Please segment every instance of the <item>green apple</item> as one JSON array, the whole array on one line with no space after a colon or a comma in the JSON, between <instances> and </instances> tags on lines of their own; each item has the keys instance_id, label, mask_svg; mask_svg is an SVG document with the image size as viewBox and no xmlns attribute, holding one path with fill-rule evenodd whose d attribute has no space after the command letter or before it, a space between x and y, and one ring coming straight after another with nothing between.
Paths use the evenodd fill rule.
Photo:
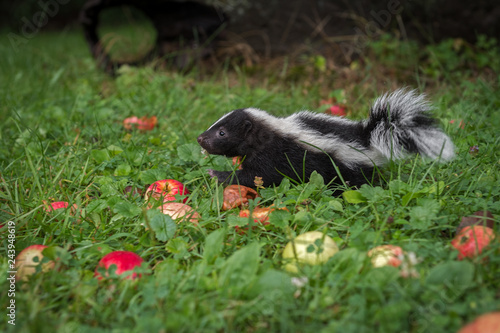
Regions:
<instances>
[{"instance_id":1,"label":"green apple","mask_svg":"<svg viewBox=\"0 0 500 333\"><path fill-rule=\"evenodd\" d=\"M339 251L337 244L333 240L332 238L318 231L310 231L312 232L307 232L298 236L287 244L283 252L283 258L285 261L285 270L294 273L298 273L299 269L299 265L305 264L312 265L322 264Z\"/></svg>"}]
</instances>

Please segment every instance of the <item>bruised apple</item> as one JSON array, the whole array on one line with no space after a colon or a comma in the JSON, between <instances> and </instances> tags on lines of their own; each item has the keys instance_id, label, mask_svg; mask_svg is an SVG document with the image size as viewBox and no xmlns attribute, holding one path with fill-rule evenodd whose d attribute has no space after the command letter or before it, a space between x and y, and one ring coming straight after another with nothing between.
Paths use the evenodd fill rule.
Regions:
<instances>
[{"instance_id":1,"label":"bruised apple","mask_svg":"<svg viewBox=\"0 0 500 333\"><path fill-rule=\"evenodd\" d=\"M114 251L104 256L99 262L95 270L94 276L99 280L101 280L104 278L98 270L101 266L107 271L112 265L116 266L115 274L119 275L132 270L136 267L140 267L144 260L138 255L133 252L127 251ZM125 278L130 279L136 279L142 275L135 272ZM108 273L106 271L106 277Z\"/></svg>"},{"instance_id":2,"label":"bruised apple","mask_svg":"<svg viewBox=\"0 0 500 333\"><path fill-rule=\"evenodd\" d=\"M259 223L263 225L268 225L269 223L269 213L275 209L271 207L255 207L251 214L253 219L255 223ZM250 210L246 209L240 211L239 216L242 217L249 217L250 215Z\"/></svg>"},{"instance_id":3,"label":"bruised apple","mask_svg":"<svg viewBox=\"0 0 500 333\"><path fill-rule=\"evenodd\" d=\"M368 251L367 255L371 258L371 262L374 267L380 267L387 266L400 267L404 253L401 247L393 245L382 245L374 248Z\"/></svg>"},{"instance_id":4,"label":"bruised apple","mask_svg":"<svg viewBox=\"0 0 500 333\"><path fill-rule=\"evenodd\" d=\"M248 200L254 199L258 196L257 192L253 189L242 185L229 185L224 189L223 196L223 203L222 210L228 210L246 205L248 205Z\"/></svg>"},{"instance_id":5,"label":"bruised apple","mask_svg":"<svg viewBox=\"0 0 500 333\"><path fill-rule=\"evenodd\" d=\"M123 121L123 125L125 129L130 130L134 128L136 128L143 131L149 131L153 130L157 123L157 118L156 116L148 117L146 116L139 118L137 116L134 116L127 118Z\"/></svg>"},{"instance_id":6,"label":"bruised apple","mask_svg":"<svg viewBox=\"0 0 500 333\"><path fill-rule=\"evenodd\" d=\"M200 216L198 212L188 205L181 203L171 202L167 202L157 208L165 214L170 216L177 221L181 221L185 220L197 224L199 220Z\"/></svg>"},{"instance_id":7,"label":"bruised apple","mask_svg":"<svg viewBox=\"0 0 500 333\"><path fill-rule=\"evenodd\" d=\"M190 193L181 182L171 179L166 179L157 181L150 185L146 191L145 196L145 200L147 201L151 198L165 202L172 201L176 201L175 195L187 196ZM188 199L186 196L183 200L184 204Z\"/></svg>"},{"instance_id":8,"label":"bruised apple","mask_svg":"<svg viewBox=\"0 0 500 333\"><path fill-rule=\"evenodd\" d=\"M270 224L269 219L269 214L273 211L277 209L277 208L271 206L269 207L255 207L251 214L254 222L255 224L268 225ZM250 215L250 210L246 209L244 209L239 212L239 217L249 217ZM244 232L241 227L236 226L237 231L241 231L240 233ZM281 209L287 210L287 208L278 208ZM243 228L247 230L249 228Z\"/></svg>"},{"instance_id":9,"label":"bruised apple","mask_svg":"<svg viewBox=\"0 0 500 333\"><path fill-rule=\"evenodd\" d=\"M321 264L325 262L336 253L339 251L337 244L333 240L332 238L318 231L311 231L300 235L286 245L283 252L283 259L287 262L284 267L287 271L294 273L298 273L298 266L303 264L314 265Z\"/></svg>"},{"instance_id":10,"label":"bruised apple","mask_svg":"<svg viewBox=\"0 0 500 333\"><path fill-rule=\"evenodd\" d=\"M473 258L477 256L482 252L484 248L488 246L491 241L495 238L495 234L493 229L480 225L472 225L466 227L461 230L455 238L451 241L451 245L459 251L458 258L460 260L467 258Z\"/></svg>"},{"instance_id":11,"label":"bruised apple","mask_svg":"<svg viewBox=\"0 0 500 333\"><path fill-rule=\"evenodd\" d=\"M48 246L42 245L37 244L29 246L21 251L17 256L15 260L15 265L17 272L16 276L16 280L27 280L29 275L33 275L36 271L37 267L41 262L44 256L43 257L42 251ZM48 271L54 268L55 263L51 261L42 264L42 272Z\"/></svg>"},{"instance_id":12,"label":"bruised apple","mask_svg":"<svg viewBox=\"0 0 500 333\"><path fill-rule=\"evenodd\" d=\"M500 312L492 312L480 316L473 321L462 328L458 333L500 333Z\"/></svg>"},{"instance_id":13,"label":"bruised apple","mask_svg":"<svg viewBox=\"0 0 500 333\"><path fill-rule=\"evenodd\" d=\"M414 252L405 252L401 247L393 245L381 245L370 250L367 254L370 257L373 267L393 266L398 268L401 276L405 278L414 277L420 277L416 267L420 260L419 260Z\"/></svg>"}]
</instances>

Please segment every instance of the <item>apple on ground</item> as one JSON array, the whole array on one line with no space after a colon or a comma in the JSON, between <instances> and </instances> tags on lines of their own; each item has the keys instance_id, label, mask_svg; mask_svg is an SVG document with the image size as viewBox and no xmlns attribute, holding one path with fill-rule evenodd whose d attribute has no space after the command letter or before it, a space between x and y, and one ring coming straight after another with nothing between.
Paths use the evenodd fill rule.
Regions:
<instances>
[{"instance_id":1,"label":"apple on ground","mask_svg":"<svg viewBox=\"0 0 500 333\"><path fill-rule=\"evenodd\" d=\"M451 241L451 245L459 251L458 258L460 260L467 258L473 258L478 256L490 243L495 237L495 234L493 229L480 225L473 225L465 227L461 230L455 238Z\"/></svg>"},{"instance_id":2,"label":"apple on ground","mask_svg":"<svg viewBox=\"0 0 500 333\"><path fill-rule=\"evenodd\" d=\"M242 169L242 160L240 156L237 156L232 158L232 164L233 166L237 166L237 169L240 170Z\"/></svg>"},{"instance_id":3,"label":"apple on ground","mask_svg":"<svg viewBox=\"0 0 500 333\"><path fill-rule=\"evenodd\" d=\"M283 258L286 263L284 267L287 271L294 273L298 273L299 269L298 266L303 264L314 265L321 264L325 262L336 253L339 251L337 244L333 240L332 238L318 231L311 231L300 235L286 245L283 252Z\"/></svg>"},{"instance_id":4,"label":"apple on ground","mask_svg":"<svg viewBox=\"0 0 500 333\"><path fill-rule=\"evenodd\" d=\"M367 254L371 259L371 263L375 268L387 266L399 267L400 275L405 278L412 277L419 277L419 274L415 266L419 263L419 260L414 252L405 252L401 247L393 245L383 245L370 249Z\"/></svg>"},{"instance_id":5,"label":"apple on ground","mask_svg":"<svg viewBox=\"0 0 500 333\"><path fill-rule=\"evenodd\" d=\"M41 262L44 256L43 257L42 251L48 246L36 244L27 247L20 252L16 257L15 261L15 265L17 272L16 276L16 280L22 280L26 281L30 275L33 275L36 271L37 267ZM50 261L42 264L42 272L46 272L54 268L55 264L53 261ZM37 260L34 259L37 258Z\"/></svg>"},{"instance_id":6,"label":"apple on ground","mask_svg":"<svg viewBox=\"0 0 500 333\"><path fill-rule=\"evenodd\" d=\"M128 130L130 130L134 128L136 128L143 131L149 131L153 130L157 123L157 118L156 116L148 117L146 116L139 118L137 116L134 116L124 119L123 124L124 128Z\"/></svg>"},{"instance_id":7,"label":"apple on ground","mask_svg":"<svg viewBox=\"0 0 500 333\"><path fill-rule=\"evenodd\" d=\"M145 200L147 201L151 198L165 202L172 201L176 201L175 195L186 195L186 196L190 193L181 182L171 179L166 179L157 181L150 185L146 191L145 196ZM187 200L187 196L183 200L184 204Z\"/></svg>"},{"instance_id":8,"label":"apple on ground","mask_svg":"<svg viewBox=\"0 0 500 333\"><path fill-rule=\"evenodd\" d=\"M116 266L115 274L119 275L132 270L136 267L140 267L143 262L143 260L140 256L133 252L127 251L114 251L104 256L99 262L95 270L94 276L99 280L101 280L104 278L98 270L100 267L104 267L107 272L112 265ZM126 277L128 279L136 279L142 275L134 272Z\"/></svg>"},{"instance_id":9,"label":"apple on ground","mask_svg":"<svg viewBox=\"0 0 500 333\"><path fill-rule=\"evenodd\" d=\"M393 245L382 245L374 248L368 251L367 255L371 258L371 262L374 267L378 267L389 266L398 267L401 265L404 253L401 247Z\"/></svg>"},{"instance_id":10,"label":"apple on ground","mask_svg":"<svg viewBox=\"0 0 500 333\"><path fill-rule=\"evenodd\" d=\"M269 225L269 215L271 211L275 210L275 208L273 207L255 207L253 211L252 212L252 217L255 223L259 223L263 225ZM240 211L239 216L242 217L249 217L250 215L250 210L246 209L244 209Z\"/></svg>"},{"instance_id":11,"label":"apple on ground","mask_svg":"<svg viewBox=\"0 0 500 333\"><path fill-rule=\"evenodd\" d=\"M474 321L461 328L458 333L500 333L500 312L492 312L490 313L484 314L475 319Z\"/></svg>"},{"instance_id":12,"label":"apple on ground","mask_svg":"<svg viewBox=\"0 0 500 333\"><path fill-rule=\"evenodd\" d=\"M178 222L184 221L185 220L195 224L198 224L199 219L201 215L190 206L182 203L172 202L167 202L157 208L163 212L162 213L170 216Z\"/></svg>"},{"instance_id":13,"label":"apple on ground","mask_svg":"<svg viewBox=\"0 0 500 333\"><path fill-rule=\"evenodd\" d=\"M335 104L328 108L326 112L325 113L333 115L342 117L346 116L346 109L345 105L343 105Z\"/></svg>"},{"instance_id":14,"label":"apple on ground","mask_svg":"<svg viewBox=\"0 0 500 333\"><path fill-rule=\"evenodd\" d=\"M330 98L325 100L321 100L320 105L320 107L326 106L327 108L324 112L324 113L336 116L346 116L346 105L339 103L337 103L337 98L333 97Z\"/></svg>"},{"instance_id":15,"label":"apple on ground","mask_svg":"<svg viewBox=\"0 0 500 333\"><path fill-rule=\"evenodd\" d=\"M269 219L269 214L273 211L277 209L277 208L276 208L272 206L268 207L255 207L253 211L252 212L252 217L255 224L260 224L265 226L270 224ZM239 217L249 217L250 215L250 210L246 209L242 209L239 214ZM236 230L241 234L245 232L238 226L235 226ZM283 208L278 208L280 209L287 210L286 206ZM248 227L243 229L248 230ZM256 227L255 225L253 228Z\"/></svg>"},{"instance_id":16,"label":"apple on ground","mask_svg":"<svg viewBox=\"0 0 500 333\"><path fill-rule=\"evenodd\" d=\"M258 194L254 189L241 185L229 185L224 189L223 194L223 203L222 210L226 211L234 208L243 206L248 204L248 200L257 198Z\"/></svg>"},{"instance_id":17,"label":"apple on ground","mask_svg":"<svg viewBox=\"0 0 500 333\"><path fill-rule=\"evenodd\" d=\"M61 209L65 209L68 208L69 204L69 203L65 201L51 202L49 205L48 203L44 201L45 207L45 211L50 212ZM73 204L71 208L71 215L75 215L74 214L77 208L77 204Z\"/></svg>"}]
</instances>

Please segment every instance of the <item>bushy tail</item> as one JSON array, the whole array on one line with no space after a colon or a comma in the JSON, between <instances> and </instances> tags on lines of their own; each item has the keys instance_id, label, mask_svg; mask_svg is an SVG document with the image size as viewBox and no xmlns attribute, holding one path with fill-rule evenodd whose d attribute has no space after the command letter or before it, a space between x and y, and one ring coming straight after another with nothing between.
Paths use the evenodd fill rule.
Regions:
<instances>
[{"instance_id":1,"label":"bushy tail","mask_svg":"<svg viewBox=\"0 0 500 333\"><path fill-rule=\"evenodd\" d=\"M400 89L392 93L381 96L373 104L369 118L365 125L366 130L370 132L370 145L379 151L388 159L402 159L409 153L417 153L425 157L447 161L454 157L454 146L451 140L438 126L430 114L432 107L425 99L425 95L419 95L413 90Z\"/></svg>"}]
</instances>

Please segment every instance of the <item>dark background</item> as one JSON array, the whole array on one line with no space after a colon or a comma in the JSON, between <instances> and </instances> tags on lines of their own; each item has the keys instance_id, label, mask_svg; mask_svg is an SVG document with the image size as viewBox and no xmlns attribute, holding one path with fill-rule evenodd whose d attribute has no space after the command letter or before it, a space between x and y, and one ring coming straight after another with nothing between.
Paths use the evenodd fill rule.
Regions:
<instances>
[{"instance_id":1,"label":"dark background","mask_svg":"<svg viewBox=\"0 0 500 333\"><path fill-rule=\"evenodd\" d=\"M400 39L413 39L421 43L433 43L449 38L459 38L474 44L480 34L500 39L500 7L498 0L460 1L452 0L425 0L421 1L367 0L348 1L338 0L225 0L208 0L201 3L215 5L226 13L230 20L227 30L233 39L242 41L251 47L254 52L262 56L292 53L301 48L314 49L324 53L340 53L342 45L353 45L366 38L376 38L383 33L390 33ZM57 0L19 0L0 2L0 28L19 34L26 19L31 20L36 12L40 11L43 5ZM62 0L55 16L50 18L42 30L55 30L73 28L80 28L78 20L79 12L86 0ZM388 6L395 6L399 9L398 14L391 14ZM120 21L119 16L115 22L111 19L107 23L116 24Z\"/></svg>"}]
</instances>

